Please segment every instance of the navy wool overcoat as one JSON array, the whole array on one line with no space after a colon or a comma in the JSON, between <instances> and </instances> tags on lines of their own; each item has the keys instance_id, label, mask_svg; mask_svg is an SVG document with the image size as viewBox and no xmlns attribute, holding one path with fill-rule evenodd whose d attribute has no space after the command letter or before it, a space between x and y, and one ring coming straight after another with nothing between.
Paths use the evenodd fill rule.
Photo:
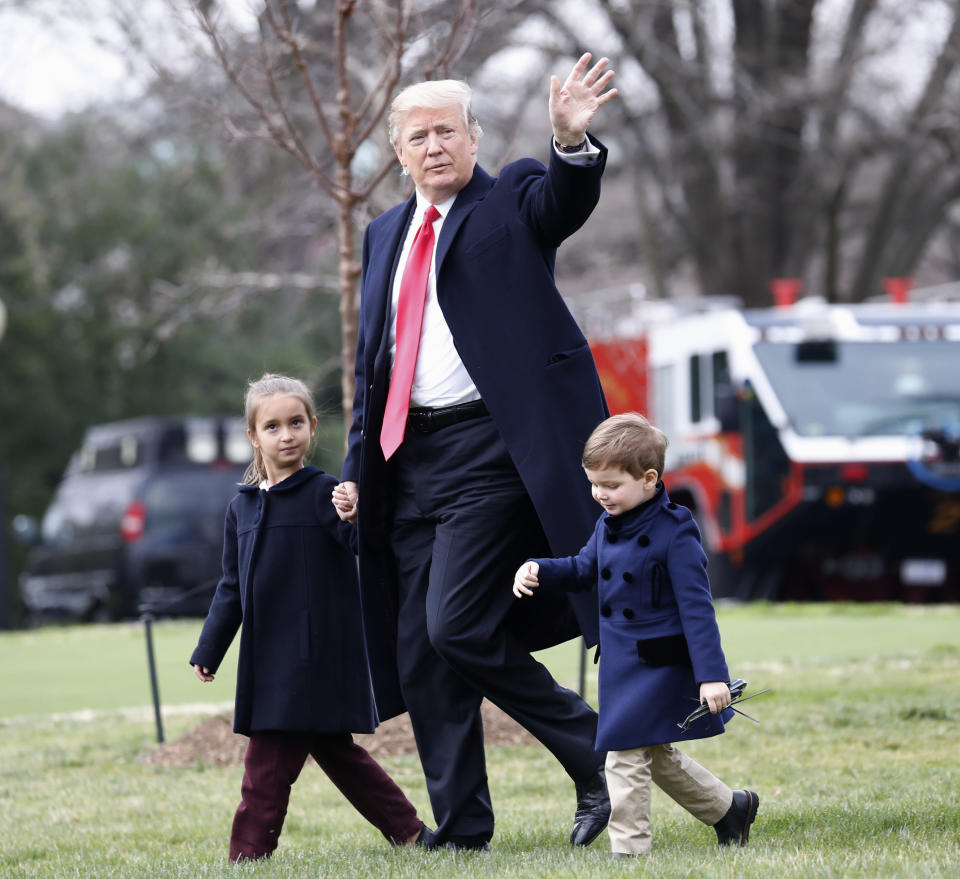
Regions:
<instances>
[{"instance_id":1,"label":"navy wool overcoat","mask_svg":"<svg viewBox=\"0 0 960 879\"><path fill-rule=\"evenodd\" d=\"M589 486L580 465L583 444L595 426L609 414L589 345L560 295L554 280L555 253L562 241L583 225L598 202L606 149L590 135L602 155L596 166L576 166L551 155L549 168L530 158L512 162L495 178L476 165L471 181L461 191L441 226L435 257L437 297L457 350L497 426L535 508L548 544L531 552L574 553L590 533L595 517ZM359 559L364 602L381 610L376 636L370 633L371 649L383 649L385 663L395 651L396 581L389 554L390 480L379 443L391 364L388 340L392 283L402 242L416 205L415 196L370 222L364 237L354 419L342 479L359 483ZM596 600L589 596L558 596L552 611L513 626L529 650L555 644L581 633L591 645L597 638ZM397 683L375 672L375 687L381 718L405 710Z\"/></svg>"},{"instance_id":2,"label":"navy wool overcoat","mask_svg":"<svg viewBox=\"0 0 960 879\"><path fill-rule=\"evenodd\" d=\"M334 478L309 465L268 490L244 484L230 503L225 516L223 572L190 662L216 671L239 628L240 634L234 729L241 734L269 730L325 733L371 732L376 725L354 552L355 527L340 521L331 502Z\"/></svg>"},{"instance_id":3,"label":"navy wool overcoat","mask_svg":"<svg viewBox=\"0 0 960 879\"><path fill-rule=\"evenodd\" d=\"M596 745L599 750L623 750L718 735L734 713L730 710L696 720L683 734L677 726L699 703L699 684L706 681L729 681L706 570L706 560L696 523L688 509L671 502L662 485L652 500L617 517L603 512L588 543L572 558L538 559L541 590L585 591L598 584L600 609L599 721Z\"/></svg>"}]
</instances>

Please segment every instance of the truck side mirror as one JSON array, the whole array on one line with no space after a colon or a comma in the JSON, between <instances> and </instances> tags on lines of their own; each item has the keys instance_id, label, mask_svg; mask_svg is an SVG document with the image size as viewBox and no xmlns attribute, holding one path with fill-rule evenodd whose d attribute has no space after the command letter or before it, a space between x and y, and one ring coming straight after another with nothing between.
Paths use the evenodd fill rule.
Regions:
<instances>
[{"instance_id":1,"label":"truck side mirror","mask_svg":"<svg viewBox=\"0 0 960 879\"><path fill-rule=\"evenodd\" d=\"M714 399L715 415L719 422L721 432L731 432L739 430L740 425L738 396L734 387L731 383L724 383L716 386Z\"/></svg>"}]
</instances>

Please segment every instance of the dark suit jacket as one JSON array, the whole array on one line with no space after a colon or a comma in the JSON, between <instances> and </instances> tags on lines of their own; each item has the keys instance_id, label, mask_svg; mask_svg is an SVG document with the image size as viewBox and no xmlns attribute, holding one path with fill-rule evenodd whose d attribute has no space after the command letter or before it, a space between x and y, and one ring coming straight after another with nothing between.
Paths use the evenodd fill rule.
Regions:
<instances>
[{"instance_id":1,"label":"dark suit jacket","mask_svg":"<svg viewBox=\"0 0 960 879\"><path fill-rule=\"evenodd\" d=\"M597 513L580 463L584 441L608 412L595 365L585 337L570 314L554 283L556 247L586 221L598 201L606 149L594 139L602 154L596 165L588 167L567 163L552 154L549 169L529 158L510 163L496 179L478 167L444 219L436 249L437 297L460 356L495 421L534 504L553 553L561 556L576 552L591 532ZM354 416L342 478L360 484L359 543L361 585L368 617L373 602L379 608L384 637L368 631L369 642L393 650L395 634L391 627L394 588L387 541L390 481L378 440L389 382L388 322L393 279L403 239L416 207L415 196L369 223L363 242L361 308L357 356ZM590 595L569 598L588 644L597 641L596 603ZM527 645L538 648L570 638L577 632L558 620L540 619L541 629ZM398 690L387 681L373 681L382 718L403 709ZM376 668L388 657L371 658Z\"/></svg>"}]
</instances>

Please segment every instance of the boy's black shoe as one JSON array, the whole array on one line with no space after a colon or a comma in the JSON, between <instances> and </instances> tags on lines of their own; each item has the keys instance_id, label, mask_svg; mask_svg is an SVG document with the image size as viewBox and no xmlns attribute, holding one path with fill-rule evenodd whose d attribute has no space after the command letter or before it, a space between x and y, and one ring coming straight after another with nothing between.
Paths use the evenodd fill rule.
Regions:
<instances>
[{"instance_id":1,"label":"boy's black shoe","mask_svg":"<svg viewBox=\"0 0 960 879\"><path fill-rule=\"evenodd\" d=\"M575 845L586 846L593 842L608 824L610 815L610 804L604 770L602 769L586 783L576 785L577 803L573 830L570 837L570 842Z\"/></svg>"},{"instance_id":2,"label":"boy's black shoe","mask_svg":"<svg viewBox=\"0 0 960 879\"><path fill-rule=\"evenodd\" d=\"M746 845L749 837L750 826L754 821L759 807L759 798L757 794L749 790L733 791L733 801L727 813L720 821L713 825L717 835L719 845L723 846L733 844L741 846Z\"/></svg>"}]
</instances>

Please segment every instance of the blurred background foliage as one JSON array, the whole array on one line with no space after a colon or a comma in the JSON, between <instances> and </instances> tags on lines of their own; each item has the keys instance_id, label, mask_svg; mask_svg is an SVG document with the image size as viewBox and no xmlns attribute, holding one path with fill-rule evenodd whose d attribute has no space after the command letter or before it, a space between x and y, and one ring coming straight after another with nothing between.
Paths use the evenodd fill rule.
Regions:
<instances>
[{"instance_id":1,"label":"blurred background foliage","mask_svg":"<svg viewBox=\"0 0 960 879\"><path fill-rule=\"evenodd\" d=\"M484 133L479 161L491 172L523 154L546 159L549 73L563 74L583 50L611 56L621 95L598 120L598 135L611 149L602 202L588 224L564 246L557 273L563 294L583 301L600 289L637 282L654 298L737 294L746 305L767 305L772 277L801 277L806 291L839 302L878 295L885 276L913 276L920 285L954 281L960 273L960 0L668 0L546 0L378 2L127 0L78 5L62 0L0 0L0 9L32 16L54 35L65 20L110 35L101 42L125 60L137 89L49 119L31 115L12 95L0 101L0 297L7 310L7 329L0 343L0 507L11 585L22 557L9 540L9 521L16 513L41 514L87 425L145 414L239 412L246 381L269 369L304 376L327 414L322 465L337 472L342 438L341 367L350 360L341 327L341 298L353 292L359 235L369 219L408 193L407 183L391 170L381 91L427 76L470 80ZM346 158L357 197L338 213L342 190L325 188L341 148L342 98L370 130ZM344 217L357 236L344 254ZM315 92L307 88L297 61L304 60Z\"/></svg>"}]
</instances>

